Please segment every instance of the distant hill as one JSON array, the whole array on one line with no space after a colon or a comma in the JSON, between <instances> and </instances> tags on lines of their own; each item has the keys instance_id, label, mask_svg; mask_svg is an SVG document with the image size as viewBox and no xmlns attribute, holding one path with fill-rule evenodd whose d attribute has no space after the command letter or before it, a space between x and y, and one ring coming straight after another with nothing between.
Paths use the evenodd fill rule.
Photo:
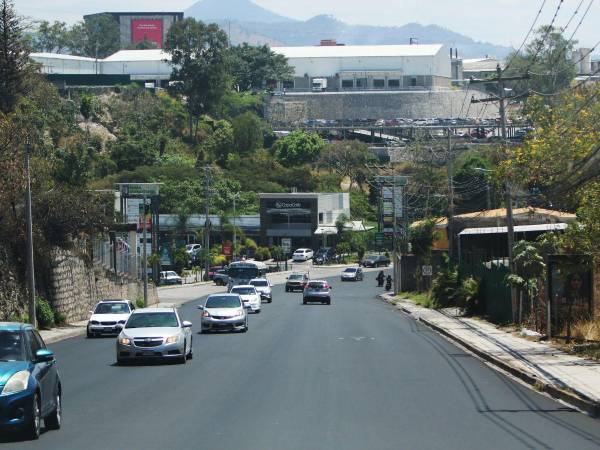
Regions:
<instances>
[{"instance_id":1,"label":"distant hill","mask_svg":"<svg viewBox=\"0 0 600 450\"><path fill-rule=\"evenodd\" d=\"M351 45L361 45L408 44L410 38L417 38L421 44L439 43L459 50L459 57L472 58L483 57L487 55L503 59L512 49L508 47L477 41L469 37L440 26L411 23L396 27L389 27L347 24L330 15L318 15L306 21L294 20L274 13L253 3L249 0L202 0L188 9L185 14L204 21L210 20L219 24L230 33L232 44L242 43L296 46L305 45L318 45L322 39L335 39L340 43Z\"/></svg>"},{"instance_id":2,"label":"distant hill","mask_svg":"<svg viewBox=\"0 0 600 450\"><path fill-rule=\"evenodd\" d=\"M257 5L249 0L200 0L185 11L186 16L205 21L246 21L266 23L287 23L295 20L281 16Z\"/></svg>"}]
</instances>

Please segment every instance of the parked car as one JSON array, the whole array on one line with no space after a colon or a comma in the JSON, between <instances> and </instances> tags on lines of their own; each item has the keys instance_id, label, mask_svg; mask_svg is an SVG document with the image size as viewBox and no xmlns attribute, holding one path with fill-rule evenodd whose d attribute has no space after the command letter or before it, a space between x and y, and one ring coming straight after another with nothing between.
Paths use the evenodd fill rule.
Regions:
<instances>
[{"instance_id":1,"label":"parked car","mask_svg":"<svg viewBox=\"0 0 600 450\"><path fill-rule=\"evenodd\" d=\"M313 259L314 264L324 264L331 260L334 256L334 252L332 248L328 247L324 247L319 249L315 253Z\"/></svg>"},{"instance_id":2,"label":"parked car","mask_svg":"<svg viewBox=\"0 0 600 450\"><path fill-rule=\"evenodd\" d=\"M224 286L228 285L229 280L228 273L227 269L220 269L215 272L213 276L213 280L217 286Z\"/></svg>"},{"instance_id":3,"label":"parked car","mask_svg":"<svg viewBox=\"0 0 600 450\"><path fill-rule=\"evenodd\" d=\"M161 272L160 273L160 284L163 285L183 284L183 279L174 271L163 271Z\"/></svg>"},{"instance_id":4,"label":"parked car","mask_svg":"<svg viewBox=\"0 0 600 450\"><path fill-rule=\"evenodd\" d=\"M201 333L206 333L210 331L226 330L246 332L248 329L248 320L246 310L239 294L228 293L230 294L215 294L208 297L204 305L197 306L202 311L201 324Z\"/></svg>"},{"instance_id":5,"label":"parked car","mask_svg":"<svg viewBox=\"0 0 600 450\"><path fill-rule=\"evenodd\" d=\"M191 322L182 321L177 311L173 306L163 308L146 308L138 309L132 313L119 335L116 344L117 363L122 364L132 360L147 359L174 359L183 364L193 356Z\"/></svg>"},{"instance_id":6,"label":"parked car","mask_svg":"<svg viewBox=\"0 0 600 450\"><path fill-rule=\"evenodd\" d=\"M267 279L263 278L258 278L251 280L249 284L254 286L261 297L261 300L265 300L269 303L272 303L272 285Z\"/></svg>"},{"instance_id":7,"label":"parked car","mask_svg":"<svg viewBox=\"0 0 600 450\"><path fill-rule=\"evenodd\" d=\"M383 267L381 266L388 267L390 264L390 260L387 256L383 255L372 255L374 256L369 256L363 259L362 263L363 267Z\"/></svg>"},{"instance_id":8,"label":"parked car","mask_svg":"<svg viewBox=\"0 0 600 450\"><path fill-rule=\"evenodd\" d=\"M302 291L308 282L309 279L308 274L302 273L293 273L286 279L285 292Z\"/></svg>"},{"instance_id":9,"label":"parked car","mask_svg":"<svg viewBox=\"0 0 600 450\"><path fill-rule=\"evenodd\" d=\"M186 246L186 251L190 256L194 256L203 249L201 244L189 244L187 245Z\"/></svg>"},{"instance_id":10,"label":"parked car","mask_svg":"<svg viewBox=\"0 0 600 450\"><path fill-rule=\"evenodd\" d=\"M293 253L292 258L292 260L297 262L300 261L307 261L313 258L314 252L310 249L304 248L300 248L302 249L298 249Z\"/></svg>"},{"instance_id":11,"label":"parked car","mask_svg":"<svg viewBox=\"0 0 600 450\"><path fill-rule=\"evenodd\" d=\"M331 304L331 287L326 281L322 280L314 280L309 282L303 292L303 304L306 304L310 302L319 302L327 305Z\"/></svg>"},{"instance_id":12,"label":"parked car","mask_svg":"<svg viewBox=\"0 0 600 450\"><path fill-rule=\"evenodd\" d=\"M230 293L239 295L245 307L249 310L257 314L261 312L261 296L253 285L240 285L232 287Z\"/></svg>"},{"instance_id":13,"label":"parked car","mask_svg":"<svg viewBox=\"0 0 600 450\"><path fill-rule=\"evenodd\" d=\"M90 311L91 315L87 327L87 337L89 338L105 334L119 334L122 326L126 323L130 315L136 308L130 300L103 300L97 304L93 311Z\"/></svg>"},{"instance_id":14,"label":"parked car","mask_svg":"<svg viewBox=\"0 0 600 450\"><path fill-rule=\"evenodd\" d=\"M354 267L350 268L347 268L342 272L341 277L341 281L362 281L364 276L363 273L362 269L359 267Z\"/></svg>"},{"instance_id":15,"label":"parked car","mask_svg":"<svg viewBox=\"0 0 600 450\"><path fill-rule=\"evenodd\" d=\"M38 332L30 324L14 323L1 323L0 328L0 405L0 431L22 431L31 439L38 439L41 431L41 422L43 418L47 429L60 429L62 421L62 387L58 369L58 365L53 352L48 349Z\"/></svg>"}]
</instances>

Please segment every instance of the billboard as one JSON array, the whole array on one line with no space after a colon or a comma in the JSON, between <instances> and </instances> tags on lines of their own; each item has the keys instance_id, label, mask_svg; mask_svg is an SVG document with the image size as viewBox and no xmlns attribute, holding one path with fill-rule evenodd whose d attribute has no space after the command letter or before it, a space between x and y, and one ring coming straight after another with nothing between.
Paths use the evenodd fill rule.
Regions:
<instances>
[{"instance_id":1,"label":"billboard","mask_svg":"<svg viewBox=\"0 0 600 450\"><path fill-rule=\"evenodd\" d=\"M131 21L132 33L132 43L135 44L142 41L147 40L155 43L159 49L163 47L163 19L134 19Z\"/></svg>"}]
</instances>

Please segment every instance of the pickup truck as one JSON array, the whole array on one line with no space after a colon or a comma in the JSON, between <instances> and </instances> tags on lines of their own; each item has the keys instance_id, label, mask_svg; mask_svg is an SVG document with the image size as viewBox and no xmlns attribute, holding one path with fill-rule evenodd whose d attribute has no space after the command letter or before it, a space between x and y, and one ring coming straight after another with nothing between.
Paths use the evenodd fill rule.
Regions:
<instances>
[{"instance_id":1,"label":"pickup truck","mask_svg":"<svg viewBox=\"0 0 600 450\"><path fill-rule=\"evenodd\" d=\"M224 286L228 285L229 280L226 269L222 269L216 271L213 276L213 280L217 286Z\"/></svg>"}]
</instances>

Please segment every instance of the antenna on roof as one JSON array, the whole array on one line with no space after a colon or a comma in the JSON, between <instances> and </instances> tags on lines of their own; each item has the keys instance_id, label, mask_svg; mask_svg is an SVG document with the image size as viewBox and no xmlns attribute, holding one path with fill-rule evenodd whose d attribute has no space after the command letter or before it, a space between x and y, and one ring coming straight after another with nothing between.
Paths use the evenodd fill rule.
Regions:
<instances>
[{"instance_id":1,"label":"antenna on roof","mask_svg":"<svg viewBox=\"0 0 600 450\"><path fill-rule=\"evenodd\" d=\"M414 37L410 37L409 40L409 44L412 45L418 45L419 41L418 43L418 38Z\"/></svg>"}]
</instances>

